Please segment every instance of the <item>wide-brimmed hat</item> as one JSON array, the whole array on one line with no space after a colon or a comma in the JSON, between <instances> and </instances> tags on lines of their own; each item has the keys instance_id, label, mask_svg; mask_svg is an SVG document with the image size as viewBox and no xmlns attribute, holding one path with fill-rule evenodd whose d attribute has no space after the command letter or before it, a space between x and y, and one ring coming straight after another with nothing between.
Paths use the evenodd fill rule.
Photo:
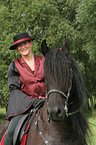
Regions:
<instances>
[{"instance_id":1,"label":"wide-brimmed hat","mask_svg":"<svg viewBox=\"0 0 96 145\"><path fill-rule=\"evenodd\" d=\"M16 49L17 44L19 44L26 41L34 40L36 38L31 38L27 32L22 32L24 33L20 33L16 35L13 37L14 43L14 45L13 45L8 49L12 50Z\"/></svg>"}]
</instances>

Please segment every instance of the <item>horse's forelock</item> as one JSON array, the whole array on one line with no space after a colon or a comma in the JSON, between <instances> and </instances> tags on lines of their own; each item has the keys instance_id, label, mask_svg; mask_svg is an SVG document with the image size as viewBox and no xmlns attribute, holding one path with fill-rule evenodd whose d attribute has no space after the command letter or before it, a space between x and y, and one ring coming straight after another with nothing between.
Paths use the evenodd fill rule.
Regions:
<instances>
[{"instance_id":1,"label":"horse's forelock","mask_svg":"<svg viewBox=\"0 0 96 145\"><path fill-rule=\"evenodd\" d=\"M51 83L55 83L55 84L58 88L62 90L63 88L66 92L68 89L68 85L70 77L69 78L70 72L70 65L68 61L68 59L64 52L63 51L59 49L54 49L56 50L50 50L46 56L45 59L44 69L45 73L45 77L47 80L48 81ZM64 82L66 82L66 85L64 85Z\"/></svg>"}]
</instances>

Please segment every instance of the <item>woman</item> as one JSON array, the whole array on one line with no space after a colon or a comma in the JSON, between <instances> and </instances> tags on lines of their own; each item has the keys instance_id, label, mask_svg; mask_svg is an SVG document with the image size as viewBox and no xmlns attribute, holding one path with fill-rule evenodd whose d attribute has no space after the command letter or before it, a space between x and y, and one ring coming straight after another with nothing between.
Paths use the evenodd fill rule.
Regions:
<instances>
[{"instance_id":1,"label":"woman","mask_svg":"<svg viewBox=\"0 0 96 145\"><path fill-rule=\"evenodd\" d=\"M9 102L8 104L7 115L6 117L10 122L6 136L5 135L4 145L12 145L13 143L13 135L17 124L23 115L31 109L34 108L34 107L39 100L38 98L40 97L44 97L46 88L45 87L45 80L43 74L43 69L44 57L42 56L35 56L33 55L31 49L32 45L32 41L33 39L29 36L27 32L23 32L25 33L20 33L15 36L14 37L13 39L15 44L10 47L10 50L15 50L16 48L21 55L21 57L12 62L9 67L8 72L8 84L10 92Z\"/></svg>"}]
</instances>

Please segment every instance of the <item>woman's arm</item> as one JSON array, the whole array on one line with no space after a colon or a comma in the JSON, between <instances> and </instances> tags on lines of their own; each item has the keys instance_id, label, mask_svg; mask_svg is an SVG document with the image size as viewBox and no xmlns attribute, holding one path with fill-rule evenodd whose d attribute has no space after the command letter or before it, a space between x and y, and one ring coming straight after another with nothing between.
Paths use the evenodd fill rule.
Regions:
<instances>
[{"instance_id":1,"label":"woman's arm","mask_svg":"<svg viewBox=\"0 0 96 145\"><path fill-rule=\"evenodd\" d=\"M34 98L31 98L26 95L26 94L21 91L21 85L20 76L17 68L16 67L14 62L12 62L9 67L8 72L8 85L10 92L9 100L8 104L7 115L6 117L9 121L11 117L12 119L12 117L25 112L31 107L32 107L34 100Z\"/></svg>"},{"instance_id":2,"label":"woman's arm","mask_svg":"<svg viewBox=\"0 0 96 145\"><path fill-rule=\"evenodd\" d=\"M14 90L15 89L19 89L20 90L21 89L21 85L19 72L15 65L14 60L10 65L8 71L8 86L10 91Z\"/></svg>"}]
</instances>

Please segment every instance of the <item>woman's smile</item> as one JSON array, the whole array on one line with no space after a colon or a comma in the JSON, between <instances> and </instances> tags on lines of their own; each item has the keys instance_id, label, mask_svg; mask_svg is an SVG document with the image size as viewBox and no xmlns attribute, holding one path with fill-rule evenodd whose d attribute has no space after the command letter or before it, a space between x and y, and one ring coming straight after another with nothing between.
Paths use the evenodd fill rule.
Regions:
<instances>
[{"instance_id":1,"label":"woman's smile","mask_svg":"<svg viewBox=\"0 0 96 145\"><path fill-rule=\"evenodd\" d=\"M28 42L28 41L24 42L23 42L18 45L17 44L17 49L21 55L22 56L24 56L30 54L32 45L32 41Z\"/></svg>"}]
</instances>

